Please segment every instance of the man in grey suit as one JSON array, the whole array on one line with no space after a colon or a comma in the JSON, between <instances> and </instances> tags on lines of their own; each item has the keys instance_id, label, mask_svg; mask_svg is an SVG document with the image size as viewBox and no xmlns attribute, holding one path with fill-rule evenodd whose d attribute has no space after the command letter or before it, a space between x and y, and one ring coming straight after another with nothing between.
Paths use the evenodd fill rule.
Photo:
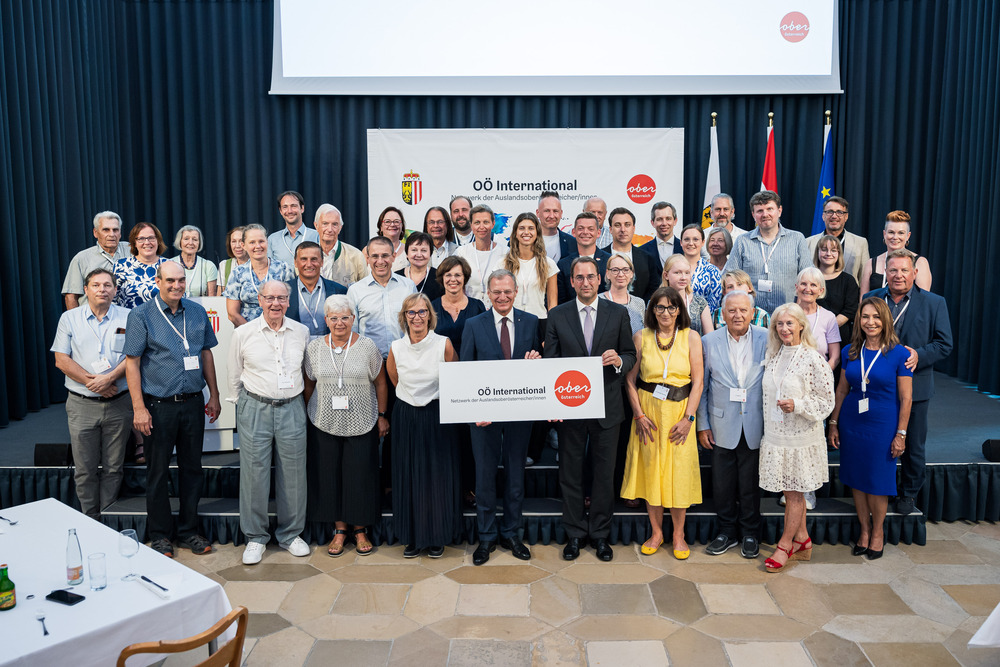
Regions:
<instances>
[{"instance_id":1,"label":"man in grey suit","mask_svg":"<svg viewBox=\"0 0 1000 667\"><path fill-rule=\"evenodd\" d=\"M618 493L612 488L619 429L626 417L621 399L621 389L624 377L637 360L626 308L606 299L597 299L600 278L597 263L592 257L576 257L571 266L571 275L576 298L549 310L544 349L544 358L558 358L596 356L602 359L605 403L604 418L567 420L559 424L559 478L563 501L563 521L568 539L563 554L564 560L576 560L587 537L591 539L598 559L607 562L614 557L609 542L614 500ZM588 451L592 462L591 506L587 517L584 493L584 469Z\"/></svg>"},{"instance_id":2,"label":"man in grey suit","mask_svg":"<svg viewBox=\"0 0 1000 667\"><path fill-rule=\"evenodd\" d=\"M698 441L704 448L712 451L713 496L718 518L718 534L705 551L711 555L720 555L740 543L743 558L756 558L759 552L760 492L758 481L759 449L763 432L762 385L764 356L767 344L767 330L750 324L755 310L753 299L746 291L733 290L722 301L722 313L726 326L703 336L704 378L705 393L698 409Z\"/></svg>"},{"instance_id":3,"label":"man in grey suit","mask_svg":"<svg viewBox=\"0 0 1000 667\"><path fill-rule=\"evenodd\" d=\"M812 235L806 239L811 257L814 253L819 240L825 235L835 236L841 244L846 271L860 284L863 269L870 259L868 242L866 238L846 231L846 225L849 214L849 202L842 197L832 196L825 201L822 214L825 226L823 233Z\"/></svg>"}]
</instances>

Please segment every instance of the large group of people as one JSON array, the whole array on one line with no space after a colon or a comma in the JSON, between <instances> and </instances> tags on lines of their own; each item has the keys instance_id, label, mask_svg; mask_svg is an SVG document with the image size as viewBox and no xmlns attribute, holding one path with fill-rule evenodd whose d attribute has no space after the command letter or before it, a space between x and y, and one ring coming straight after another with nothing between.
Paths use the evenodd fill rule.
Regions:
<instances>
[{"instance_id":1,"label":"large group of people","mask_svg":"<svg viewBox=\"0 0 1000 667\"><path fill-rule=\"evenodd\" d=\"M754 230L737 228L733 198L721 192L711 200L712 226L679 225L676 207L661 200L649 208L653 239L634 246L636 215L590 198L565 232L559 193L541 192L536 211L518 214L504 239L491 209L462 195L426 211L422 230L407 230L402 210L389 205L378 215L377 234L358 248L341 240L342 213L330 203L317 206L312 230L304 225L305 199L289 190L277 197L283 228L271 234L259 223L235 227L226 235L226 259L217 265L203 257L203 231L186 225L175 233L176 258L166 259L164 237L152 222L137 223L122 243L122 220L109 210L93 218L95 245L74 256L63 286L65 312L52 347L66 382L78 497L86 514L96 517L118 496L129 433L142 440L147 468L147 522L151 548L172 557L175 543L197 554L212 551L198 524L204 415L216 420L221 409L212 348L217 344L206 310L191 297L222 296L235 331L229 353L228 400L235 402L240 446L240 528L245 537L244 564L259 563L271 538L267 512L273 461L278 545L298 557L311 553L302 535L308 520L333 526L328 555L371 554L383 496L392 493L393 536L405 545L404 557L438 556L461 536L462 498L474 500L479 541L472 562L482 566L498 546L527 561L532 554L522 540L524 473L555 430L567 561L591 545L600 561L612 561L611 522L616 499L646 508L650 524L641 554L655 554L663 542L667 515L674 558L689 558L685 512L702 501L699 450L709 451L717 532L705 551L716 556L738 545L745 559L759 557L761 490L783 494L785 526L765 568L772 573L812 554L805 516L814 492L828 481L828 447L841 449L841 481L852 488L859 522L853 554L881 557L889 496L897 496L896 512L909 515L923 483L928 404L933 394L933 365L951 352L952 339L945 301L931 292L928 260L904 249L911 235L909 214L893 210L885 222L886 252L871 258L866 239L847 231L849 203L836 196L824 202L824 232L808 238L781 225L781 199L765 190L749 199ZM599 357L603 367L604 415L558 422L440 423L440 362ZM176 447L181 511L174 523L166 490L169 460ZM902 459L902 482L896 488L896 459Z\"/></svg>"}]
</instances>

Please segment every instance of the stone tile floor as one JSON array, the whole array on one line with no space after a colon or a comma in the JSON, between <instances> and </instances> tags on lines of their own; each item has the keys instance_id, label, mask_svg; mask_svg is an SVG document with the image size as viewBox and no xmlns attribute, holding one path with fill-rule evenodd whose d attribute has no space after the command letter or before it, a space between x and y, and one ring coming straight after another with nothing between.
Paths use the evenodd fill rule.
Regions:
<instances>
[{"instance_id":1,"label":"stone tile floor","mask_svg":"<svg viewBox=\"0 0 1000 667\"><path fill-rule=\"evenodd\" d=\"M217 544L213 554L197 557L182 549L178 559L222 584L233 605L246 605L252 613L244 654L246 665L572 665L778 665L782 667L868 665L999 665L1000 649L968 649L965 644L1000 600L1000 524L929 523L927 546L887 545L884 558L871 562L852 557L847 546L816 546L811 562L798 562L781 574L766 574L762 561L773 549L765 546L757 562L746 562L735 549L720 557L707 556L700 545L684 563L662 549L652 557L640 556L636 545L616 546L613 563L600 563L589 548L575 563L562 561L560 545L532 546L533 560L525 564L499 549L482 568L471 565L472 546L448 547L442 559L403 559L401 546L387 546L364 558L351 549L340 558L329 558L321 545L309 558L295 558L271 544L261 565L242 566L242 548ZM194 664L201 654L169 658L167 666Z\"/></svg>"}]
</instances>

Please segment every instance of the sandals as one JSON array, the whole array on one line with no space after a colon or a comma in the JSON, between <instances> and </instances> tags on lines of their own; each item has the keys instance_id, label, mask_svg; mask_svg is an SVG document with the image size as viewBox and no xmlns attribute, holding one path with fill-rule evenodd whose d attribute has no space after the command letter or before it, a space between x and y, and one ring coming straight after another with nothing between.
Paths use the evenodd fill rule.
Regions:
<instances>
[{"instance_id":1,"label":"sandals","mask_svg":"<svg viewBox=\"0 0 1000 667\"><path fill-rule=\"evenodd\" d=\"M337 535L346 535L349 533L345 530L339 529L335 529L333 539L328 546L328 555L331 557L338 557L344 554L345 549L343 541L338 548L333 545Z\"/></svg>"},{"instance_id":2,"label":"sandals","mask_svg":"<svg viewBox=\"0 0 1000 667\"><path fill-rule=\"evenodd\" d=\"M366 528L358 528L353 531L357 553L362 556L367 556L375 551L375 547L371 541L366 537ZM365 539L362 540L357 536L361 536Z\"/></svg>"},{"instance_id":3,"label":"sandals","mask_svg":"<svg viewBox=\"0 0 1000 667\"><path fill-rule=\"evenodd\" d=\"M785 549L779 546L781 545L776 545L776 553L779 551L786 553L788 557L785 563L780 563L772 558L768 557L765 561L765 567L767 572L772 573L778 572L785 568L789 562L793 560L793 548Z\"/></svg>"},{"instance_id":4,"label":"sandals","mask_svg":"<svg viewBox=\"0 0 1000 667\"><path fill-rule=\"evenodd\" d=\"M811 539L807 537L806 541L800 542L793 539L793 545L801 545L797 548L793 548L793 552L789 556L789 561L795 560L810 561L813 547Z\"/></svg>"}]
</instances>

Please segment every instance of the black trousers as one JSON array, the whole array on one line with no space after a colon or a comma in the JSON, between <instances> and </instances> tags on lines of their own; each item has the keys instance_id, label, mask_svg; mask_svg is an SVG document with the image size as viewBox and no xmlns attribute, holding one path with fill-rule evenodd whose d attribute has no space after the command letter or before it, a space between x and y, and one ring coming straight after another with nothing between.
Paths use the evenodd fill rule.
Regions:
<instances>
[{"instance_id":1,"label":"black trousers","mask_svg":"<svg viewBox=\"0 0 1000 667\"><path fill-rule=\"evenodd\" d=\"M155 401L146 396L146 406L152 417L152 434L145 437L144 445L147 462L147 534L149 540L170 539L174 531L168 489L168 477L171 454L176 446L179 486L179 513L175 536L182 540L200 533L198 507L203 485L203 475L201 461L204 436L204 401L200 393L183 402Z\"/></svg>"},{"instance_id":2,"label":"black trousers","mask_svg":"<svg viewBox=\"0 0 1000 667\"><path fill-rule=\"evenodd\" d=\"M917 498L924 483L925 475L925 463L926 459L925 446L928 427L928 412L929 400L913 401L907 428L907 435L905 441L906 447L901 457L901 482L898 495L913 498Z\"/></svg>"},{"instance_id":3,"label":"black trousers","mask_svg":"<svg viewBox=\"0 0 1000 667\"><path fill-rule=\"evenodd\" d=\"M557 425L559 439L559 478L563 501L563 522L568 538L608 538L616 493L613 486L614 471L620 424L607 428L601 428L597 419L563 421ZM588 518L584 502L584 473L588 447L588 442L593 473L590 491L591 503Z\"/></svg>"},{"instance_id":4,"label":"black trousers","mask_svg":"<svg viewBox=\"0 0 1000 667\"><path fill-rule=\"evenodd\" d=\"M736 449L728 450L716 445L712 450L712 474L713 494L718 520L718 534L724 534L732 538L750 536L759 537L760 524L759 449L750 450L744 434L742 434Z\"/></svg>"}]
</instances>

